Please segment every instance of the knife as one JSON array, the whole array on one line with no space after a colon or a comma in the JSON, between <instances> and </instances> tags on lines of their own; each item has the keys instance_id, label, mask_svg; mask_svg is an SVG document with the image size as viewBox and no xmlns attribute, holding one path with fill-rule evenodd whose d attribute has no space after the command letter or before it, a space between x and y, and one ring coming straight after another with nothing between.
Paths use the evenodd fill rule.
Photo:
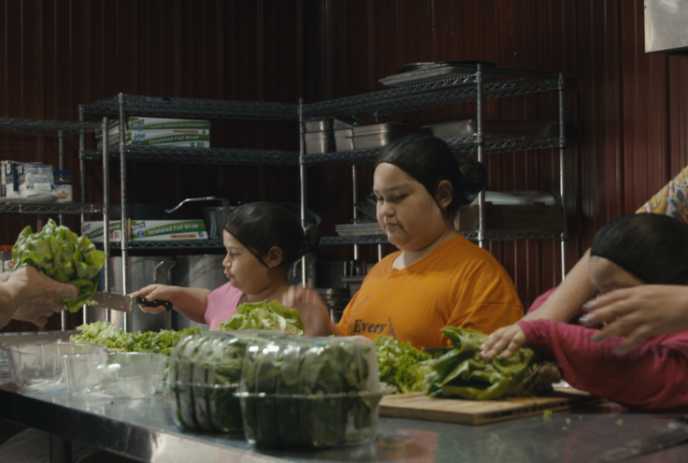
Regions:
<instances>
[{"instance_id":1,"label":"knife","mask_svg":"<svg viewBox=\"0 0 688 463\"><path fill-rule=\"evenodd\" d=\"M149 301L140 296L123 295L114 293L100 292L96 292L92 299L97 304L92 304L108 309L125 312L130 312L133 310L134 304L150 307L154 307L163 306L168 311L172 309L172 303L169 301L158 299L151 301Z\"/></svg>"},{"instance_id":2,"label":"knife","mask_svg":"<svg viewBox=\"0 0 688 463\"><path fill-rule=\"evenodd\" d=\"M632 440L620 446L602 453L599 457L594 460L594 463L610 462L617 461L660 450L676 445L688 440L688 417L684 416L679 418L675 421L669 423L667 427L648 437Z\"/></svg>"}]
</instances>

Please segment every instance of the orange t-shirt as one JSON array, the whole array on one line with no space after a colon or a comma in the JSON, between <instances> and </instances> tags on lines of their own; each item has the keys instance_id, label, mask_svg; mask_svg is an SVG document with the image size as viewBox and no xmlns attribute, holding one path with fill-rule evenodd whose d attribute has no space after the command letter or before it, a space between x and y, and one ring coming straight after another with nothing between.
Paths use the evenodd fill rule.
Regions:
<instances>
[{"instance_id":1,"label":"orange t-shirt","mask_svg":"<svg viewBox=\"0 0 688 463\"><path fill-rule=\"evenodd\" d=\"M392 336L403 342L410 341L415 348L451 345L449 341L439 330L446 326L458 326L473 329L488 334L503 326L515 323L523 316L523 309L512 281L504 269L489 252L471 243L461 235L447 241L418 262L402 270L393 269L392 264L401 251L390 254L374 266L363 282L361 287L346 308L338 325L344 335L361 335L374 339L379 335Z\"/></svg>"}]
</instances>

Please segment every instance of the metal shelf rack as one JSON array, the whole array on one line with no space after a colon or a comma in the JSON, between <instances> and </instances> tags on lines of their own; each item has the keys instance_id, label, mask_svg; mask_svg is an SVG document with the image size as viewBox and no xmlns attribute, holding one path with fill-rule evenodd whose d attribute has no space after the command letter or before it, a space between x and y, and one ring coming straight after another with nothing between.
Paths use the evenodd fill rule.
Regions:
<instances>
[{"instance_id":1,"label":"metal shelf rack","mask_svg":"<svg viewBox=\"0 0 688 463\"><path fill-rule=\"evenodd\" d=\"M353 202L357 202L357 180L356 165L374 161L380 152L380 148L321 154L306 155L304 120L316 116L354 116L366 113L373 113L376 121L383 115L475 102L477 130L475 135L445 140L453 151L476 156L479 162L484 162L484 155L491 154L546 149L559 149L559 194L561 199L563 219L563 230L541 231L494 231L485 229L485 193L481 192L478 197L479 213L478 227L476 231L462 233L470 239L477 240L481 247L489 240L538 239L560 238L562 279L565 274L565 262L564 241L567 237L566 212L566 199L564 181L564 152L566 145L564 133L563 96L566 82L562 73L551 73L519 71L491 68L478 64L464 74L447 79L401 87L310 104L302 106L300 113L301 133L301 201L302 211L306 209L306 166L331 163L352 164ZM551 138L488 135L483 132L484 122L483 104L485 100L537 93L557 90L558 95L559 136ZM357 236L325 237L320 242L324 244L354 244L354 259L358 259L358 244L380 244L374 238ZM357 219L357 211L354 207L353 217ZM377 253L381 257L381 247Z\"/></svg>"},{"instance_id":2,"label":"metal shelf rack","mask_svg":"<svg viewBox=\"0 0 688 463\"><path fill-rule=\"evenodd\" d=\"M305 105L303 112L304 117L340 115L354 115L366 113L374 113L379 116L429 108L461 104L484 99L502 98L554 90L560 88L559 75L554 73L529 72L487 68L486 71L482 69L454 78L416 85L411 85ZM478 95L478 82L482 86L481 95Z\"/></svg>"},{"instance_id":3,"label":"metal shelf rack","mask_svg":"<svg viewBox=\"0 0 688 463\"><path fill-rule=\"evenodd\" d=\"M43 136L52 136L60 138L69 135L81 133L82 130L87 131L94 131L100 129L100 123L72 121L50 120L19 118L0 118L0 133L6 133L14 135Z\"/></svg>"},{"instance_id":4,"label":"metal shelf rack","mask_svg":"<svg viewBox=\"0 0 688 463\"><path fill-rule=\"evenodd\" d=\"M121 94L79 106L79 120L84 121L86 114L103 116L101 125L103 147L97 150L86 150L84 131L80 134L80 157L83 174L86 160L102 160L104 180L103 230L104 234L103 249L120 249L122 258L122 289L124 293L129 292L127 261L130 250L157 249L224 249L221 240L141 241L128 240L124 234L118 243L110 243L108 214L109 206L109 160L119 160L121 184L121 222L125 222L127 217L126 178L126 160L162 162L289 166L299 166L299 153L290 151L217 148L170 147L125 145L122 130L117 144L110 144L108 138L109 121L107 116L117 116L121 128L126 126L126 115L143 114L147 116L221 120L232 119L264 121L299 121L299 105L286 103L231 101L185 98L173 98ZM109 290L108 266L106 264L104 277L105 291ZM81 183L83 201L85 179L82 173ZM127 317L125 313L123 323L127 327Z\"/></svg>"},{"instance_id":5,"label":"metal shelf rack","mask_svg":"<svg viewBox=\"0 0 688 463\"><path fill-rule=\"evenodd\" d=\"M297 166L299 162L299 153L295 151L263 150L216 148L202 148L178 146L165 147L140 145L125 145L124 149L126 154L127 160L134 161L194 163L249 165ZM103 155L101 150L86 150L83 157L88 160L101 160ZM109 159L114 160L120 159L120 151L108 152ZM118 149L111 144L110 148Z\"/></svg>"},{"instance_id":6,"label":"metal shelf rack","mask_svg":"<svg viewBox=\"0 0 688 463\"><path fill-rule=\"evenodd\" d=\"M101 213L103 208L102 204L87 204L65 203L34 204L26 203L0 203L0 214L13 214L21 216L61 215L66 214L78 214Z\"/></svg>"},{"instance_id":7,"label":"metal shelf rack","mask_svg":"<svg viewBox=\"0 0 688 463\"><path fill-rule=\"evenodd\" d=\"M123 107L128 114L143 114L150 116L185 118L220 119L265 120L298 121L298 105L287 103L235 101L204 99L159 97L121 94L117 96L108 98L85 104L81 106L85 113L103 116L118 114Z\"/></svg>"},{"instance_id":8,"label":"metal shelf rack","mask_svg":"<svg viewBox=\"0 0 688 463\"><path fill-rule=\"evenodd\" d=\"M485 137L484 150L486 154L494 154L506 152L517 152L550 148L558 148L562 146L560 138L509 137L491 135ZM370 163L374 161L380 153L383 148L370 148L358 150L305 155L302 160L302 164L309 166L318 164L341 163L354 165ZM476 154L478 147L476 134L465 137L453 138L444 140L454 152L465 154Z\"/></svg>"},{"instance_id":9,"label":"metal shelf rack","mask_svg":"<svg viewBox=\"0 0 688 463\"><path fill-rule=\"evenodd\" d=\"M98 123L79 121L74 121L0 117L0 134L41 137L56 137L58 141L58 169L64 169L64 137L70 135L96 131L102 126ZM24 219L41 217L47 215L58 215L61 224L65 214L81 214L83 219L83 214L101 212L103 206L99 204L75 203L27 203L7 202L3 203L0 197L0 214L12 219ZM61 314L61 327L62 331L66 330L67 321L64 310Z\"/></svg>"}]
</instances>

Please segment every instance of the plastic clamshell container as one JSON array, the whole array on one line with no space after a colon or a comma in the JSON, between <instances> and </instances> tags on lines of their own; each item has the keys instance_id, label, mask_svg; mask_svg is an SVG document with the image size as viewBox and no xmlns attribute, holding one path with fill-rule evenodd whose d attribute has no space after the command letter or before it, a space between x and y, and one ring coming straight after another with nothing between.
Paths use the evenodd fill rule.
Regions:
<instances>
[{"instance_id":1,"label":"plastic clamshell container","mask_svg":"<svg viewBox=\"0 0 688 463\"><path fill-rule=\"evenodd\" d=\"M246 347L262 338L285 337L286 333L270 331L227 331L225 332L207 332L183 337L174 349L170 359L170 366L167 380L173 418L178 425L212 431L229 432L243 430L243 425L239 400L235 395L238 389Z\"/></svg>"},{"instance_id":2,"label":"plastic clamshell container","mask_svg":"<svg viewBox=\"0 0 688 463\"><path fill-rule=\"evenodd\" d=\"M69 392L73 395L80 395L95 394L111 397L122 397L134 399L141 399L153 396L157 392L162 391L163 380L168 360L166 355L154 353L120 352L110 352L103 358L84 356L65 356L65 362Z\"/></svg>"},{"instance_id":3,"label":"plastic clamshell container","mask_svg":"<svg viewBox=\"0 0 688 463\"><path fill-rule=\"evenodd\" d=\"M45 392L62 390L67 393L68 387L65 364L65 359L77 357L97 362L104 362L107 355L107 349L103 346L91 344L78 344L66 342L40 342L36 343L26 343L8 344L2 346L6 353L8 360L11 380L24 390Z\"/></svg>"},{"instance_id":4,"label":"plastic clamshell container","mask_svg":"<svg viewBox=\"0 0 688 463\"><path fill-rule=\"evenodd\" d=\"M275 339L251 346L247 349L238 396L241 400L245 436L249 443L266 448L322 448L366 444L374 439L380 398L390 391L380 390L374 342L358 337L315 337Z\"/></svg>"}]
</instances>

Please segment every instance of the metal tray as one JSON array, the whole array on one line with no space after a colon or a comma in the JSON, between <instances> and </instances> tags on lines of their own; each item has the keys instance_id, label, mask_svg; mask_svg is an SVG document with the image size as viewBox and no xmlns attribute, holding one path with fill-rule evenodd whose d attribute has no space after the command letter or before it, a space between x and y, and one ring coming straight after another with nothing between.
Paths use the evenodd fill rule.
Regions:
<instances>
[{"instance_id":1,"label":"metal tray","mask_svg":"<svg viewBox=\"0 0 688 463\"><path fill-rule=\"evenodd\" d=\"M551 121L484 121L483 126L483 130L484 134L501 135L527 136L534 137L558 137L558 123ZM455 121L432 125L423 127L423 129L429 129L434 136L441 138L452 138L469 136L477 134L477 121L472 119L467 120Z\"/></svg>"},{"instance_id":2,"label":"metal tray","mask_svg":"<svg viewBox=\"0 0 688 463\"><path fill-rule=\"evenodd\" d=\"M335 225L335 229L336 233L341 236L366 235L380 235L384 234L383 230L377 222L372 223L346 224Z\"/></svg>"},{"instance_id":3,"label":"metal tray","mask_svg":"<svg viewBox=\"0 0 688 463\"><path fill-rule=\"evenodd\" d=\"M327 131L325 132L321 132L305 133L306 154L322 154L336 151L335 150L335 146L333 132L331 131Z\"/></svg>"},{"instance_id":4,"label":"metal tray","mask_svg":"<svg viewBox=\"0 0 688 463\"><path fill-rule=\"evenodd\" d=\"M451 79L459 77L473 75L476 71L476 66L467 65L463 66L451 65L438 65L401 73L385 77L378 80L382 85L392 87L400 87L412 85L417 85L431 82Z\"/></svg>"}]
</instances>

